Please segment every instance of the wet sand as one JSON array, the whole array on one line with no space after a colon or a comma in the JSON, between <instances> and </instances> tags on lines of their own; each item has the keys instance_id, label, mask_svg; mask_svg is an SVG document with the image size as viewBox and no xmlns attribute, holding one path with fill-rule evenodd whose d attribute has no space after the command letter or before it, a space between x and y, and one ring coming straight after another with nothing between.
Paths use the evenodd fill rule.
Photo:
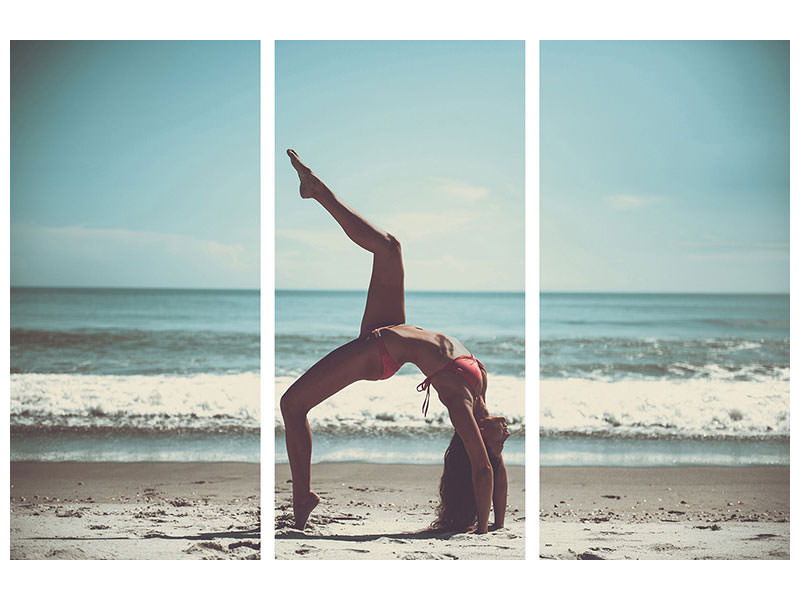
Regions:
<instances>
[{"instance_id":1,"label":"wet sand","mask_svg":"<svg viewBox=\"0 0 800 600\"><path fill-rule=\"evenodd\" d=\"M789 559L789 467L662 467L658 468L542 467L540 471L540 557L555 559Z\"/></svg>"},{"instance_id":2,"label":"wet sand","mask_svg":"<svg viewBox=\"0 0 800 600\"><path fill-rule=\"evenodd\" d=\"M305 531L298 531L292 527L290 470L286 464L276 465L275 556L281 559L524 559L525 533L524 467L509 467L509 497L505 528L485 535L432 533L423 531L433 520L438 502L438 485L442 467L423 465L395 465L352 463L326 463L312 465L312 487L323 499L312 513Z\"/></svg>"},{"instance_id":3,"label":"wet sand","mask_svg":"<svg viewBox=\"0 0 800 600\"><path fill-rule=\"evenodd\" d=\"M11 462L10 558L16 559L260 559L260 465L250 463L172 463L166 462L134 463Z\"/></svg>"}]
</instances>

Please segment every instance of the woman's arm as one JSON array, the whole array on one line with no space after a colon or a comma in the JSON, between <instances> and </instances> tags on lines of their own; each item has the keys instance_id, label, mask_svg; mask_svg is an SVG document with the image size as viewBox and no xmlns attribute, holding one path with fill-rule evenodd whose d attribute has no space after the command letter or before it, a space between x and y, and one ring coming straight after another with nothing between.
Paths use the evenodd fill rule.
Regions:
<instances>
[{"instance_id":1,"label":"woman's arm","mask_svg":"<svg viewBox=\"0 0 800 600\"><path fill-rule=\"evenodd\" d=\"M493 474L494 479L493 484L493 494L494 520L493 529L499 529L504 527L504 521L506 510L508 485L506 468L503 461L502 455L500 455L498 463L494 469Z\"/></svg>"},{"instance_id":2,"label":"woman's arm","mask_svg":"<svg viewBox=\"0 0 800 600\"><path fill-rule=\"evenodd\" d=\"M451 420L458 434L461 438L469 458L471 466L473 488L475 496L478 520L476 533L488 533L488 520L492 502L494 477L493 470L476 422L471 409L463 400L451 403L443 401L448 408Z\"/></svg>"},{"instance_id":3,"label":"woman's arm","mask_svg":"<svg viewBox=\"0 0 800 600\"><path fill-rule=\"evenodd\" d=\"M489 412L484 398L481 396L476 396L473 406L473 413L475 420L479 423L484 419L489 416Z\"/></svg>"}]
</instances>

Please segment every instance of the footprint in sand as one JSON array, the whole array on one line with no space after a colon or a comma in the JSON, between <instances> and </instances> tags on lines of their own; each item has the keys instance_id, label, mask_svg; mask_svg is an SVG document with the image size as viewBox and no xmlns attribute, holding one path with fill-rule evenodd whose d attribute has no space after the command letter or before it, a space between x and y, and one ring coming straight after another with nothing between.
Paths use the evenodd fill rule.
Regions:
<instances>
[{"instance_id":1,"label":"footprint in sand","mask_svg":"<svg viewBox=\"0 0 800 600\"><path fill-rule=\"evenodd\" d=\"M195 544L184 550L185 553L197 553L204 552L208 550L212 550L217 552L221 552L227 554L226 549L220 544L216 542L207 541Z\"/></svg>"},{"instance_id":2,"label":"footprint in sand","mask_svg":"<svg viewBox=\"0 0 800 600\"><path fill-rule=\"evenodd\" d=\"M318 550L315 547L304 544L302 544L299 548L295 550L295 553L300 555L304 555L309 554L312 550L314 551Z\"/></svg>"},{"instance_id":3,"label":"footprint in sand","mask_svg":"<svg viewBox=\"0 0 800 600\"><path fill-rule=\"evenodd\" d=\"M745 541L756 541L773 538L778 537L780 537L776 534L771 534L767 533L765 534L758 534L754 537L744 538Z\"/></svg>"},{"instance_id":4,"label":"footprint in sand","mask_svg":"<svg viewBox=\"0 0 800 600\"><path fill-rule=\"evenodd\" d=\"M228 549L231 550L241 547L246 547L257 550L260 550L260 543L247 541L241 541L239 542L235 542L228 545Z\"/></svg>"}]
</instances>

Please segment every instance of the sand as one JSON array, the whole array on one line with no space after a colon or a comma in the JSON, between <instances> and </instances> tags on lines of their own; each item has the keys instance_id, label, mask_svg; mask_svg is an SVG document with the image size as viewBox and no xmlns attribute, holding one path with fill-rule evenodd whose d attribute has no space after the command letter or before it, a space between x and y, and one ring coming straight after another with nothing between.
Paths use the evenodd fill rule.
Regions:
<instances>
[{"instance_id":1,"label":"sand","mask_svg":"<svg viewBox=\"0 0 800 600\"><path fill-rule=\"evenodd\" d=\"M281 559L524 559L525 500L524 467L509 467L509 497L505 528L484 535L431 533L422 531L431 524L438 501L438 485L442 466L348 463L327 463L312 465L312 487L322 498L303 532L292 528L290 471L286 464L276 464L275 557Z\"/></svg>"},{"instance_id":2,"label":"sand","mask_svg":"<svg viewBox=\"0 0 800 600\"><path fill-rule=\"evenodd\" d=\"M10 559L260 559L260 465L250 463L87 463L65 462L11 462Z\"/></svg>"},{"instance_id":3,"label":"sand","mask_svg":"<svg viewBox=\"0 0 800 600\"><path fill-rule=\"evenodd\" d=\"M658 468L542 467L540 471L540 557L554 559L789 559L789 467L664 467Z\"/></svg>"}]
</instances>

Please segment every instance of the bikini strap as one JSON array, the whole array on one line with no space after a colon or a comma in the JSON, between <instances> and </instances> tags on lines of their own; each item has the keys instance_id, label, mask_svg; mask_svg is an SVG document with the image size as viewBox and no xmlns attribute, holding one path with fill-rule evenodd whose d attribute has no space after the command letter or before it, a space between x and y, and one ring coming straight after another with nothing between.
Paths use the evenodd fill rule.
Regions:
<instances>
[{"instance_id":1,"label":"bikini strap","mask_svg":"<svg viewBox=\"0 0 800 600\"><path fill-rule=\"evenodd\" d=\"M416 388L418 392L426 391L426 395L422 405L422 412L426 418L429 405L430 389L431 378L427 377L424 381L419 384Z\"/></svg>"},{"instance_id":2,"label":"bikini strap","mask_svg":"<svg viewBox=\"0 0 800 600\"><path fill-rule=\"evenodd\" d=\"M388 353L386 349L385 343L381 335L380 330L375 330L373 332L378 343L381 354L382 362L384 355Z\"/></svg>"}]
</instances>

